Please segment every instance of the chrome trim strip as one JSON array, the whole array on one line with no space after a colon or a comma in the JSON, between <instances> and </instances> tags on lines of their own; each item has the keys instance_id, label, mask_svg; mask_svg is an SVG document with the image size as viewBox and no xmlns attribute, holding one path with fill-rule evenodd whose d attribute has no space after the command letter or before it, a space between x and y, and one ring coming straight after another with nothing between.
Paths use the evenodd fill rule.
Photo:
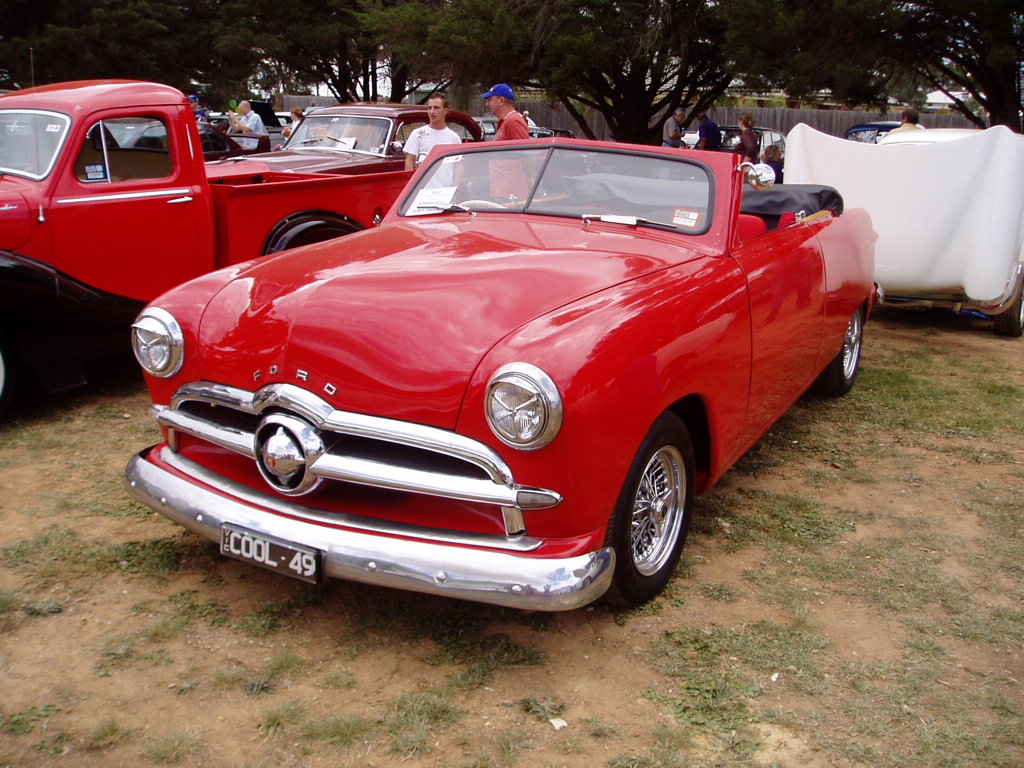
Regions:
<instances>
[{"instance_id":1,"label":"chrome trim strip","mask_svg":"<svg viewBox=\"0 0 1024 768\"><path fill-rule=\"evenodd\" d=\"M570 610L587 605L602 596L610 584L615 563L614 552L608 548L576 557L544 558L458 546L442 540L425 541L391 537L371 532L353 531L279 515L248 502L245 498L228 497L232 484L219 479L216 486L195 484L147 461L145 451L133 457L125 470L130 495L173 521L212 541L219 541L221 524L230 523L323 551L326 576L527 610ZM303 508L287 503L289 516ZM171 451L158 448L166 459ZM477 545L490 545L479 539Z\"/></svg>"},{"instance_id":2,"label":"chrome trim strip","mask_svg":"<svg viewBox=\"0 0 1024 768\"><path fill-rule=\"evenodd\" d=\"M202 438L216 445L251 458L255 458L254 437L251 432L218 425L184 412L165 408L156 414L156 418L159 425Z\"/></svg>"},{"instance_id":3,"label":"chrome trim strip","mask_svg":"<svg viewBox=\"0 0 1024 768\"><path fill-rule=\"evenodd\" d=\"M1019 290L1024 290L1024 263L1018 263L1015 272L1014 276L1003 295L990 302L978 302L973 305L978 308L983 312L993 315L1006 311L1016 298Z\"/></svg>"},{"instance_id":4,"label":"chrome trim strip","mask_svg":"<svg viewBox=\"0 0 1024 768\"><path fill-rule=\"evenodd\" d=\"M194 382L183 386L175 393L169 408L160 409L156 415L159 425L193 435L250 458L256 457L254 434L244 430L228 427L180 410L187 402L199 402L226 407L256 416L270 408L286 409L304 417L322 431L371 439L406 446L460 459L484 471L489 481L436 472L428 472L349 457L325 454L310 467L310 472L327 478L377 487L502 506L533 509L547 509L560 503L563 497L555 491L516 484L510 468L493 449L472 439L442 429L355 413L337 411L319 397L292 384L272 384L253 392L209 382Z\"/></svg>"},{"instance_id":5,"label":"chrome trim strip","mask_svg":"<svg viewBox=\"0 0 1024 768\"><path fill-rule=\"evenodd\" d=\"M418 493L465 501L515 507L519 503L517 486L499 485L491 481L397 467L368 460L325 454L312 464L310 472L321 477L391 490ZM535 504L532 508L546 508L558 502L549 497L545 506Z\"/></svg>"},{"instance_id":6,"label":"chrome trim strip","mask_svg":"<svg viewBox=\"0 0 1024 768\"><path fill-rule=\"evenodd\" d=\"M140 199L162 197L178 195L188 195L192 190L188 187L167 189L100 195L95 195L84 197L61 199L54 201L59 204L72 203L86 203L117 200Z\"/></svg>"}]
</instances>

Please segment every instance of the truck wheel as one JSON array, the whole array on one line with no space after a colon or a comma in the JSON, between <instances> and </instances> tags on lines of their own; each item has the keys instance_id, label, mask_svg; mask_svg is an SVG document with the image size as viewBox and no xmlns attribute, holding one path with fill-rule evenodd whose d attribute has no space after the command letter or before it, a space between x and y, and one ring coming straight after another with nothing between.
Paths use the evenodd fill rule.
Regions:
<instances>
[{"instance_id":1,"label":"truck wheel","mask_svg":"<svg viewBox=\"0 0 1024 768\"><path fill-rule=\"evenodd\" d=\"M690 519L695 485L695 461L691 438L683 422L673 414L666 413L657 419L638 449L609 524L608 542L615 550L616 562L612 586L604 597L607 602L622 606L637 606L655 597L666 585L673 574L685 543Z\"/></svg>"},{"instance_id":2,"label":"truck wheel","mask_svg":"<svg viewBox=\"0 0 1024 768\"><path fill-rule=\"evenodd\" d=\"M345 216L325 211L310 211L289 216L277 224L266 239L262 253L267 255L298 247L321 242L350 234L363 229L359 223Z\"/></svg>"},{"instance_id":3,"label":"truck wheel","mask_svg":"<svg viewBox=\"0 0 1024 768\"><path fill-rule=\"evenodd\" d=\"M818 394L835 397L843 396L851 390L858 373L863 341L863 322L864 312L863 307L859 307L850 319L842 348L825 369L811 387L812 391Z\"/></svg>"},{"instance_id":4,"label":"truck wheel","mask_svg":"<svg viewBox=\"0 0 1024 768\"><path fill-rule=\"evenodd\" d=\"M1024 286L1023 284L1014 301L1003 313L993 316L993 331L998 335L1010 337L1021 337L1024 333Z\"/></svg>"}]
</instances>

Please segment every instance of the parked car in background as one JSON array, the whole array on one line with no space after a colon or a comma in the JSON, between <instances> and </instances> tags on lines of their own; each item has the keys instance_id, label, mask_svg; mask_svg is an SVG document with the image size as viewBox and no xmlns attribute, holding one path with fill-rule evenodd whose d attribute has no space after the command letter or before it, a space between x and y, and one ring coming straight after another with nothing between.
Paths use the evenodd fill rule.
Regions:
<instances>
[{"instance_id":1,"label":"parked car in background","mask_svg":"<svg viewBox=\"0 0 1024 768\"><path fill-rule=\"evenodd\" d=\"M170 149L167 125L159 119L148 122L125 122L111 121L108 126L119 147L124 148L148 149L167 153ZM210 161L260 152L270 151L270 136L260 136L256 148L243 148L229 136L214 128L211 124L201 121L197 124L204 160Z\"/></svg>"},{"instance_id":2,"label":"parked car in background","mask_svg":"<svg viewBox=\"0 0 1024 768\"><path fill-rule=\"evenodd\" d=\"M923 129L891 133L876 145L845 141L799 125L789 134L790 152L785 178L789 181L831 185L840 190L848 203L868 210L878 233L876 275L888 305L936 307L982 312L992 318L994 333L1015 338L1024 334L1024 188L1019 171L1024 168L1024 137L1002 126L985 129Z\"/></svg>"},{"instance_id":3,"label":"parked car in background","mask_svg":"<svg viewBox=\"0 0 1024 768\"><path fill-rule=\"evenodd\" d=\"M178 287L149 304L134 324L134 342L165 441L133 457L126 470L131 494L172 520L220 544L221 553L305 581L340 578L533 610L569 610L601 598L631 606L652 599L673 576L688 531L694 495L709 489L809 386L838 397L853 387L873 295L873 233L866 212L845 208L836 190L820 186L743 189L764 177L724 153L682 153L657 147L555 138L438 148L419 168L380 228L219 272Z\"/></svg>"},{"instance_id":4,"label":"parked car in background","mask_svg":"<svg viewBox=\"0 0 1024 768\"><path fill-rule=\"evenodd\" d=\"M284 141L283 128L285 123L280 120L272 105L268 102L256 100L250 100L250 104L254 112L258 114L266 129L270 140L271 150L281 146ZM234 137L234 134L228 134Z\"/></svg>"},{"instance_id":5,"label":"parked car in background","mask_svg":"<svg viewBox=\"0 0 1024 768\"><path fill-rule=\"evenodd\" d=\"M278 147L284 142L283 128L290 120L288 113L282 113L274 112L271 105L267 102L259 101L250 101L252 108L260 117L267 131L269 145L268 149L257 148L256 151L269 151ZM227 113L211 112L208 116L207 122L222 133L227 135L234 140L240 138L252 138L251 134L235 133L230 133L230 121Z\"/></svg>"},{"instance_id":6,"label":"parked car in background","mask_svg":"<svg viewBox=\"0 0 1024 768\"><path fill-rule=\"evenodd\" d=\"M880 121L860 124L852 126L845 131L844 138L848 140L871 144L877 143L893 129L899 127L901 123L898 121Z\"/></svg>"},{"instance_id":7,"label":"parked car in background","mask_svg":"<svg viewBox=\"0 0 1024 768\"><path fill-rule=\"evenodd\" d=\"M553 129L530 124L528 127L531 138L549 138L557 136L567 138L575 138L574 132L567 129ZM497 128L498 118L493 115L487 115L472 118L480 125L483 132L483 138L487 141L493 141Z\"/></svg>"},{"instance_id":8,"label":"parked car in background","mask_svg":"<svg viewBox=\"0 0 1024 768\"><path fill-rule=\"evenodd\" d=\"M919 126L915 130L910 130L891 132L879 139L878 144L882 145L905 144L916 144L921 145L952 141L968 138L972 138L980 135L981 129L971 128L950 128L928 129Z\"/></svg>"},{"instance_id":9,"label":"parked car in background","mask_svg":"<svg viewBox=\"0 0 1024 768\"><path fill-rule=\"evenodd\" d=\"M248 157L251 162L264 164L275 171L356 174L405 169L404 144L413 130L428 123L426 107L420 105L357 103L317 109L305 115L277 152ZM469 116L457 110L449 110L448 124L466 143L482 140L482 132L478 124ZM242 159L227 163L246 162Z\"/></svg>"},{"instance_id":10,"label":"parked car in background","mask_svg":"<svg viewBox=\"0 0 1024 768\"><path fill-rule=\"evenodd\" d=\"M217 112L210 112L206 121L217 130L223 133L227 133L230 127L230 121L227 113Z\"/></svg>"},{"instance_id":11,"label":"parked car in background","mask_svg":"<svg viewBox=\"0 0 1024 768\"><path fill-rule=\"evenodd\" d=\"M765 128L755 126L754 130L758 137L759 143L758 157L760 158L765 148L771 145L775 145L779 147L784 161L786 150L786 137L782 132L775 129ZM722 137L721 150L730 152L735 151L742 129L738 126L720 126Z\"/></svg>"},{"instance_id":12,"label":"parked car in background","mask_svg":"<svg viewBox=\"0 0 1024 768\"><path fill-rule=\"evenodd\" d=\"M233 157L270 151L270 141L269 136L259 136L256 148L244 148L232 138L208 123L198 122L199 136L204 158L208 162Z\"/></svg>"}]
</instances>

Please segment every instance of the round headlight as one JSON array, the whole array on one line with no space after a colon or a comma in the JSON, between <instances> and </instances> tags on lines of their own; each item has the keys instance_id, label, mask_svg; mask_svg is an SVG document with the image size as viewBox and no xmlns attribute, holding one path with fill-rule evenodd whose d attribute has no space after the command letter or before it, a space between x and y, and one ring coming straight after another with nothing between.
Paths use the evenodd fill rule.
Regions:
<instances>
[{"instance_id":1,"label":"round headlight","mask_svg":"<svg viewBox=\"0 0 1024 768\"><path fill-rule=\"evenodd\" d=\"M496 436L506 444L519 449L530 450L540 448L550 443L558 433L562 424L563 410L560 394L552 379L543 371L535 366L525 363L511 363L500 368L493 376L488 386L485 408L488 424Z\"/></svg>"},{"instance_id":2,"label":"round headlight","mask_svg":"<svg viewBox=\"0 0 1024 768\"><path fill-rule=\"evenodd\" d=\"M165 310L154 307L145 310L139 315L132 327L132 344L135 356L141 366L150 374L163 378L172 376L180 370L184 360L184 338L180 326L172 315Z\"/></svg>"}]
</instances>

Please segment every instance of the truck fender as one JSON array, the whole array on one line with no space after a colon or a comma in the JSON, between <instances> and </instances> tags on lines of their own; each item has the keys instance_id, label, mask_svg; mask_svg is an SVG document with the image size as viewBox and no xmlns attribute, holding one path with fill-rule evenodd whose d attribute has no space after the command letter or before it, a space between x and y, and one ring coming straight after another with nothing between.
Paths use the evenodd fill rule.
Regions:
<instances>
[{"instance_id":1,"label":"truck fender","mask_svg":"<svg viewBox=\"0 0 1024 768\"><path fill-rule=\"evenodd\" d=\"M356 232L365 228L361 224L347 216L330 211L320 210L310 210L291 214L273 227L264 242L261 255L268 255L289 249L320 242Z\"/></svg>"}]
</instances>

